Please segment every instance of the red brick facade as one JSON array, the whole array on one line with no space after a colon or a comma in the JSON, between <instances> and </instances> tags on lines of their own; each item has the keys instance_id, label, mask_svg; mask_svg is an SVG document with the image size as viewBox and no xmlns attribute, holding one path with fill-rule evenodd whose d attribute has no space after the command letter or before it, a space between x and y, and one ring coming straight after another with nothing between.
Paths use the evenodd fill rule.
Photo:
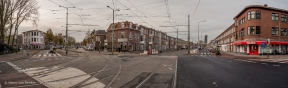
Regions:
<instances>
[{"instance_id":1,"label":"red brick facade","mask_svg":"<svg viewBox=\"0 0 288 88\"><path fill-rule=\"evenodd\" d=\"M238 52L247 54L252 55L258 55L262 53L271 53L275 51L280 52L286 52L288 48L288 38L287 34L288 26L287 18L288 14L288 10L281 9L272 7L268 7L267 5L261 6L263 5L252 5L245 7L241 12L234 17L234 21L236 22L229 27L227 29L214 39L214 44L218 43L219 46L221 46L221 50L227 51ZM267 40L270 39L271 41L270 43L271 49L267 47Z\"/></svg>"}]
</instances>

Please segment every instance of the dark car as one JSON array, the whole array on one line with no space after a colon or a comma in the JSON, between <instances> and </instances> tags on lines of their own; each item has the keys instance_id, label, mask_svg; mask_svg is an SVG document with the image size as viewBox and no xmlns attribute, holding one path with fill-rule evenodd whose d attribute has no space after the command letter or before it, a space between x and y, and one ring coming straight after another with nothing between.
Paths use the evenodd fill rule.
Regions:
<instances>
[{"instance_id":1,"label":"dark car","mask_svg":"<svg viewBox=\"0 0 288 88\"><path fill-rule=\"evenodd\" d=\"M56 52L56 48L52 48L52 50L51 48L49 52L51 53L55 53Z\"/></svg>"}]
</instances>

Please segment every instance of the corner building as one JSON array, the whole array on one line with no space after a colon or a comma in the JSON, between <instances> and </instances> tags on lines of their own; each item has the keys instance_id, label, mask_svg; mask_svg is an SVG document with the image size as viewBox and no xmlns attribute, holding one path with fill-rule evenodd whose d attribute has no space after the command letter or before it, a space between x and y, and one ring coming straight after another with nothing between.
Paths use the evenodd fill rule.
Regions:
<instances>
[{"instance_id":1,"label":"corner building","mask_svg":"<svg viewBox=\"0 0 288 88\"><path fill-rule=\"evenodd\" d=\"M252 55L259 55L262 53L271 53L275 51L278 52L287 52L288 48L288 38L287 34L288 24L287 20L288 10L281 9L272 7L268 7L265 3L265 5L251 5L246 7L235 16L234 19L235 23L233 24L213 40L217 43L221 50L226 51L242 53ZM270 39L270 49L267 45L267 40Z\"/></svg>"}]
</instances>

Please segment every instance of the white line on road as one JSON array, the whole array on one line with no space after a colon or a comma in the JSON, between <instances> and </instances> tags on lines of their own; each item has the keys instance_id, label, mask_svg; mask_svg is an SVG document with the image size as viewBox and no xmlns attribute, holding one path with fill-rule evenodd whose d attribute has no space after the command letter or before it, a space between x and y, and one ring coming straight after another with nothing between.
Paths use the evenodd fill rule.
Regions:
<instances>
[{"instance_id":1,"label":"white line on road","mask_svg":"<svg viewBox=\"0 0 288 88\"><path fill-rule=\"evenodd\" d=\"M263 64L267 65L267 63L260 63Z\"/></svg>"},{"instance_id":2,"label":"white line on road","mask_svg":"<svg viewBox=\"0 0 288 88\"><path fill-rule=\"evenodd\" d=\"M174 70L172 68L168 67L170 70Z\"/></svg>"},{"instance_id":3,"label":"white line on road","mask_svg":"<svg viewBox=\"0 0 288 88\"><path fill-rule=\"evenodd\" d=\"M272 66L276 66L280 67L280 65L274 65Z\"/></svg>"}]
</instances>

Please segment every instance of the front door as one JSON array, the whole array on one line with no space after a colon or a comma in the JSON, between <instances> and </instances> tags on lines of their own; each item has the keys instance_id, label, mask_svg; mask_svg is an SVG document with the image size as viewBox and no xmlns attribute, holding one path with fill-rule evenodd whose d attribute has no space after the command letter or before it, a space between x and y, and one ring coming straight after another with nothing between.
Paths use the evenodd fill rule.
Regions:
<instances>
[{"instance_id":1,"label":"front door","mask_svg":"<svg viewBox=\"0 0 288 88\"><path fill-rule=\"evenodd\" d=\"M254 44L250 45L249 46L249 55L259 55L258 50L258 45Z\"/></svg>"}]
</instances>

